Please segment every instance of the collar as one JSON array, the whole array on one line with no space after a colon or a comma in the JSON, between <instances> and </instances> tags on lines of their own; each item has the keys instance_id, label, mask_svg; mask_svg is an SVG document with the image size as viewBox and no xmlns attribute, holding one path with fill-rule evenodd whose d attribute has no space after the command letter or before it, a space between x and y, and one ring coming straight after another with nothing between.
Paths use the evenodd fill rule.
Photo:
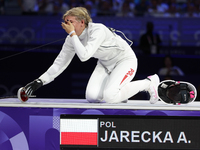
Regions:
<instances>
[{"instance_id":1,"label":"collar","mask_svg":"<svg viewBox=\"0 0 200 150\"><path fill-rule=\"evenodd\" d=\"M88 28L85 28L79 37L80 40L83 40L84 39L87 32L86 33L87 29Z\"/></svg>"}]
</instances>

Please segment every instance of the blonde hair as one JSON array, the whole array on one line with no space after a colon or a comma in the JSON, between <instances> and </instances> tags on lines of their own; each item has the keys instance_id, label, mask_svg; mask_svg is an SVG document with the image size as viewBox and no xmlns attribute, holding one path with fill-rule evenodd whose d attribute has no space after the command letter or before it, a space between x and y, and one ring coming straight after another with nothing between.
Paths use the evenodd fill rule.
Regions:
<instances>
[{"instance_id":1,"label":"blonde hair","mask_svg":"<svg viewBox=\"0 0 200 150\"><path fill-rule=\"evenodd\" d=\"M66 16L72 16L76 17L76 20L79 21L84 20L86 27L87 27L89 22L92 22L92 20L89 14L89 13L86 8L82 7L75 7L67 11L66 12L63 16L62 19L63 17L63 21L64 20Z\"/></svg>"}]
</instances>

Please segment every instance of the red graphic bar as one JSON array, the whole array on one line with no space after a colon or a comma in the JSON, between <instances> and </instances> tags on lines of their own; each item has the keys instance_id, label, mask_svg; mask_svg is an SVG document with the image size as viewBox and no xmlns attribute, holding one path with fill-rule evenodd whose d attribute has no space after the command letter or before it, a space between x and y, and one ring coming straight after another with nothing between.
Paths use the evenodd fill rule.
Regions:
<instances>
[{"instance_id":1,"label":"red graphic bar","mask_svg":"<svg viewBox=\"0 0 200 150\"><path fill-rule=\"evenodd\" d=\"M97 145L97 133L95 132L62 132L61 135L61 144L72 145Z\"/></svg>"}]
</instances>

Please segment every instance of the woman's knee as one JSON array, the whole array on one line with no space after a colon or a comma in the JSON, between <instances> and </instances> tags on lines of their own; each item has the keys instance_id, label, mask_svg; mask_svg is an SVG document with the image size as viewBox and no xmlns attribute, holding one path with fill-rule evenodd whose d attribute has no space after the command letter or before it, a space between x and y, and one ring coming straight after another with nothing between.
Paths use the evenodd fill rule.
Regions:
<instances>
[{"instance_id":1,"label":"woman's knee","mask_svg":"<svg viewBox=\"0 0 200 150\"><path fill-rule=\"evenodd\" d=\"M120 90L118 89L117 89L113 91L113 89L109 90L104 91L103 98L106 103L127 103L128 99L123 99L121 96Z\"/></svg>"},{"instance_id":2,"label":"woman's knee","mask_svg":"<svg viewBox=\"0 0 200 150\"><path fill-rule=\"evenodd\" d=\"M113 93L113 91L106 90L105 92L104 90L103 97L104 101L107 103L117 103L115 102L116 100L116 94Z\"/></svg>"},{"instance_id":3,"label":"woman's knee","mask_svg":"<svg viewBox=\"0 0 200 150\"><path fill-rule=\"evenodd\" d=\"M86 92L86 100L91 103L98 103L102 101L99 99L97 94L94 93L96 92Z\"/></svg>"}]
</instances>

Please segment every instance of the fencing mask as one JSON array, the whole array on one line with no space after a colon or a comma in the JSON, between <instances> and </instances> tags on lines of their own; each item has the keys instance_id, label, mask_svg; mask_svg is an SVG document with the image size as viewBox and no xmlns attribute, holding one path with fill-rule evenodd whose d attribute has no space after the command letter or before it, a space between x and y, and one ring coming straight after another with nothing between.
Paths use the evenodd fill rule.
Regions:
<instances>
[{"instance_id":1,"label":"fencing mask","mask_svg":"<svg viewBox=\"0 0 200 150\"><path fill-rule=\"evenodd\" d=\"M158 86L158 95L161 101L168 104L185 104L193 102L196 98L197 94L196 88L190 83L181 81L167 80L163 80Z\"/></svg>"}]
</instances>

